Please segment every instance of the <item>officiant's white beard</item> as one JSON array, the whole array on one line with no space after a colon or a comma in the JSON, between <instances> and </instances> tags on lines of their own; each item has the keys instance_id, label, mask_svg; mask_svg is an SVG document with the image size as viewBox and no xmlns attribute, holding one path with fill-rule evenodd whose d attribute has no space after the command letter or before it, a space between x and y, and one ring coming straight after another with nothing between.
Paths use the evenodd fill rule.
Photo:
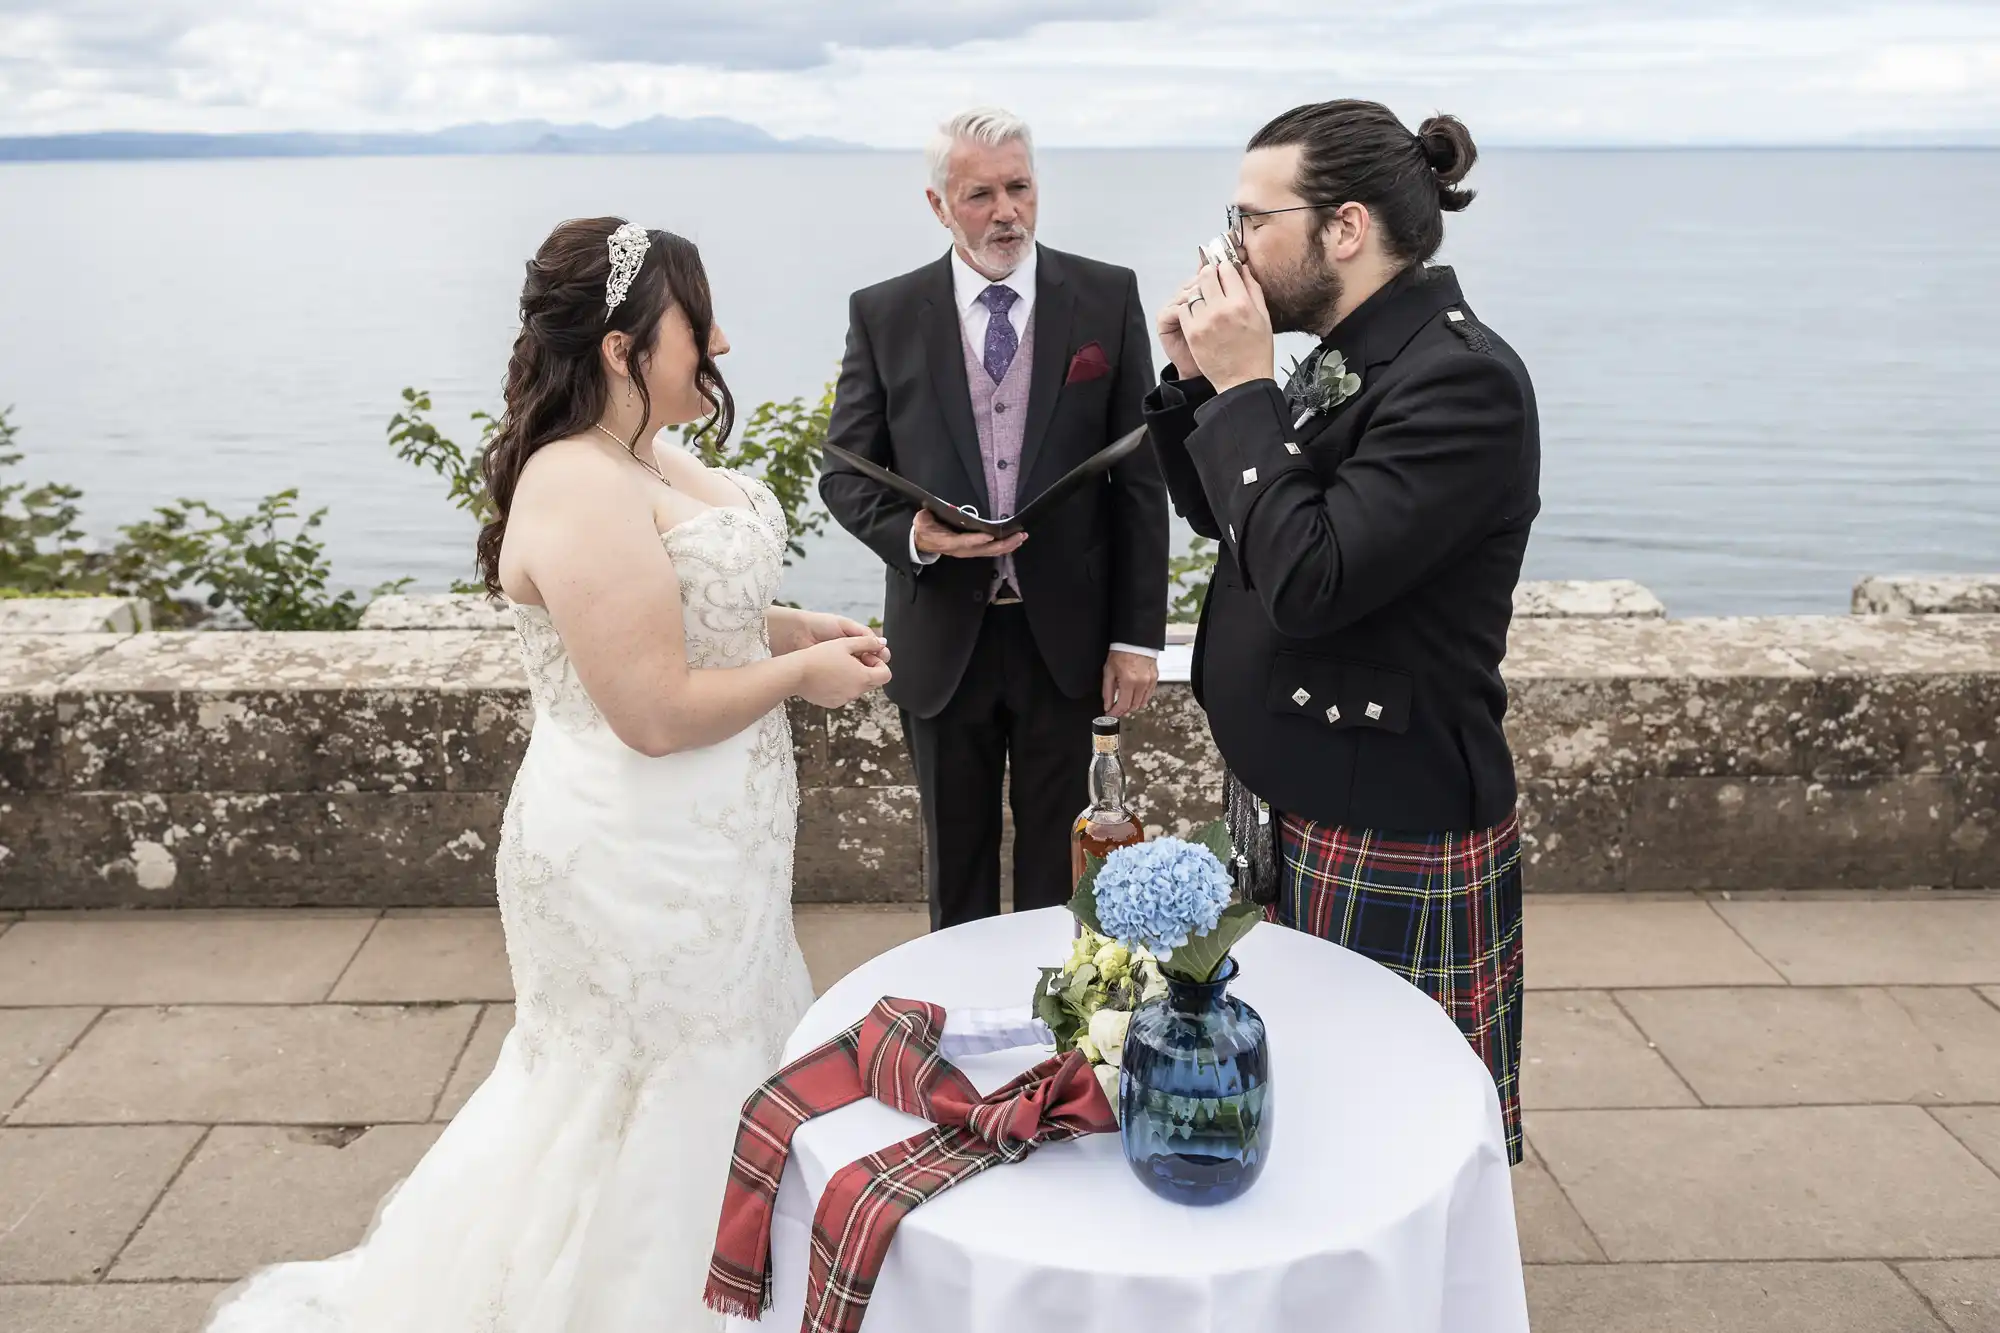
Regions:
<instances>
[{"instance_id":1,"label":"officiant's white beard","mask_svg":"<svg viewBox=\"0 0 2000 1333\"><path fill-rule=\"evenodd\" d=\"M1008 276L1024 262L1033 249L1035 232L1032 227L991 228L976 245L960 231L957 238L962 249L982 272L999 277Z\"/></svg>"}]
</instances>

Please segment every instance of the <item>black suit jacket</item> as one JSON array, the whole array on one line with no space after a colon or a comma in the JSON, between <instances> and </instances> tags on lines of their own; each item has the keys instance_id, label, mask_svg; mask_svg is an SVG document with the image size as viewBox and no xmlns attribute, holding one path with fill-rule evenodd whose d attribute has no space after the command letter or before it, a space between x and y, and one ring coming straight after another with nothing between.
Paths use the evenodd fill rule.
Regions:
<instances>
[{"instance_id":1,"label":"black suit jacket","mask_svg":"<svg viewBox=\"0 0 2000 1333\"><path fill-rule=\"evenodd\" d=\"M1195 649L1193 682L1222 755L1245 786L1281 810L1331 825L1391 831L1473 831L1502 822L1516 806L1515 774L1501 723L1508 703L1500 669L1529 528L1539 508L1539 433L1532 384L1517 354L1475 320L1450 269L1412 267L1355 310L1328 337L1362 381L1355 397L1301 424L1275 382L1260 380L1216 396L1206 381L1165 382L1147 402L1147 418L1176 506L1197 531L1222 542Z\"/></svg>"},{"instance_id":2,"label":"black suit jacket","mask_svg":"<svg viewBox=\"0 0 2000 1333\"><path fill-rule=\"evenodd\" d=\"M855 293L827 440L908 477L943 499L991 514L967 378L949 254L922 268ZM1168 519L1165 488L1150 452L1142 449L1039 521L1013 559L1034 640L1059 687L1072 698L1097 692L1110 642L1156 647L1164 643ZM1075 465L1142 423L1141 405L1154 386L1147 322L1132 271L1042 247L1037 259L1034 352L1017 503L1021 507ZM884 632L895 652L889 698L919 717L935 717L955 693L974 648L989 597L994 561L945 557L927 566L910 561L909 540L915 509L904 499L828 455L818 487L835 519L874 550L885 563ZM1100 344L1112 370L1108 376L1066 383L1073 356L1091 341Z\"/></svg>"}]
</instances>

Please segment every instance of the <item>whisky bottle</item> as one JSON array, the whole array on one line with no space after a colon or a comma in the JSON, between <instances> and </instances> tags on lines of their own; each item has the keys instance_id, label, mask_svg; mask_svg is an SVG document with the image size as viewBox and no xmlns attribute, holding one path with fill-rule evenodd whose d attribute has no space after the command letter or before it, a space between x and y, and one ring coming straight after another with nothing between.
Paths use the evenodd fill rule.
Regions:
<instances>
[{"instance_id":1,"label":"whisky bottle","mask_svg":"<svg viewBox=\"0 0 2000 1333\"><path fill-rule=\"evenodd\" d=\"M1082 880L1089 856L1106 857L1115 849L1144 841L1144 831L1125 803L1124 780L1120 758L1120 721L1107 715L1093 721L1093 753L1088 776L1089 804L1076 819L1072 836L1072 885Z\"/></svg>"}]
</instances>

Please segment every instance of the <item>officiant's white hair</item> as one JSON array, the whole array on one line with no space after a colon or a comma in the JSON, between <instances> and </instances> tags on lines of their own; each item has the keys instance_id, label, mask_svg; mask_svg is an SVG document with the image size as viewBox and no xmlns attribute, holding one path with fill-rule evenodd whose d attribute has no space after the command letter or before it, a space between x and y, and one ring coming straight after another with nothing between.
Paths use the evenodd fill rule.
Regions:
<instances>
[{"instance_id":1,"label":"officiant's white hair","mask_svg":"<svg viewBox=\"0 0 2000 1333\"><path fill-rule=\"evenodd\" d=\"M1034 159L1032 136L1026 122L1004 109L989 106L969 109L950 118L938 127L926 149L931 188L941 197L945 196L949 158L954 145L962 141L997 147L1012 141L1020 141L1028 152L1031 170Z\"/></svg>"}]
</instances>

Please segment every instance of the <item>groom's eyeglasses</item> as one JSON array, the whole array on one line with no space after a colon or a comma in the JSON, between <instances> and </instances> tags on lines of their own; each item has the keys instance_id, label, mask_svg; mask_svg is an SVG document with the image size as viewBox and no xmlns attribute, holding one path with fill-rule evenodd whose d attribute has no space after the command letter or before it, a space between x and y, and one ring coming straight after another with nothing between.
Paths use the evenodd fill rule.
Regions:
<instances>
[{"instance_id":1,"label":"groom's eyeglasses","mask_svg":"<svg viewBox=\"0 0 2000 1333\"><path fill-rule=\"evenodd\" d=\"M1342 207L1345 203L1309 204L1269 210L1246 210L1236 205L1231 205L1226 208L1227 233L1232 244L1240 251L1244 248L1244 225L1245 219L1299 211Z\"/></svg>"}]
</instances>

